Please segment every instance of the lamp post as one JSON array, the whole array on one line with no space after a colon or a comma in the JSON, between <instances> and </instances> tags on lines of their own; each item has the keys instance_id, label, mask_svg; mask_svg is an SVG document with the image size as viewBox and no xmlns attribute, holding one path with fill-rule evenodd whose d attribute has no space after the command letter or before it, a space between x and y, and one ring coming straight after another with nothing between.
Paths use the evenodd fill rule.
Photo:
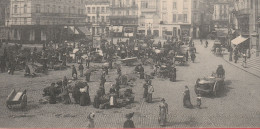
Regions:
<instances>
[{"instance_id":1,"label":"lamp post","mask_svg":"<svg viewBox=\"0 0 260 129\"><path fill-rule=\"evenodd\" d=\"M7 36L7 41L8 43L10 39L9 34L10 30L9 32L9 20L7 20L7 30L8 36L7 34L8 38Z\"/></svg>"},{"instance_id":2,"label":"lamp post","mask_svg":"<svg viewBox=\"0 0 260 129\"><path fill-rule=\"evenodd\" d=\"M111 25L110 33L111 37L111 39L112 45L114 43L113 40L113 33L114 35L113 25Z\"/></svg>"}]
</instances>

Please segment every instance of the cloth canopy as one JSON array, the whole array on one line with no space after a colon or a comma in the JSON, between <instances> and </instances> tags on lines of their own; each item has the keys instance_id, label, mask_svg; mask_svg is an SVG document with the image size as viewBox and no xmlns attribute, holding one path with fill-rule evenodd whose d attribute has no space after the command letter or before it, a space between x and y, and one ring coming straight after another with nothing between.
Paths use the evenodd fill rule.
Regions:
<instances>
[{"instance_id":1,"label":"cloth canopy","mask_svg":"<svg viewBox=\"0 0 260 129\"><path fill-rule=\"evenodd\" d=\"M85 27L76 27L80 30L78 31L86 35L87 36L91 35L91 32Z\"/></svg>"},{"instance_id":2,"label":"cloth canopy","mask_svg":"<svg viewBox=\"0 0 260 129\"><path fill-rule=\"evenodd\" d=\"M78 30L73 26L69 26L69 30L70 30L72 34L79 34Z\"/></svg>"},{"instance_id":3,"label":"cloth canopy","mask_svg":"<svg viewBox=\"0 0 260 129\"><path fill-rule=\"evenodd\" d=\"M238 37L232 40L231 43L235 45L238 45L246 41L248 38L245 38L241 36L238 36Z\"/></svg>"}]
</instances>

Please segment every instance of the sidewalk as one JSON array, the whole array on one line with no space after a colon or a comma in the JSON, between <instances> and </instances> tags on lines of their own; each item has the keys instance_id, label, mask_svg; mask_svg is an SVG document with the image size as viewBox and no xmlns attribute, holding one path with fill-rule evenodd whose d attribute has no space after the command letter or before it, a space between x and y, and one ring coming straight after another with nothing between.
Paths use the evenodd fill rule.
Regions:
<instances>
[{"instance_id":1,"label":"sidewalk","mask_svg":"<svg viewBox=\"0 0 260 129\"><path fill-rule=\"evenodd\" d=\"M230 64L238 68L255 76L259 78L260 78L260 58L258 57L254 58L252 57L251 59L247 60L247 63L245 68L243 65L243 63L244 59L240 58L239 59L236 64L235 62L234 64L234 58L233 61L229 61L229 52L227 52L227 49L223 54L223 59Z\"/></svg>"}]
</instances>

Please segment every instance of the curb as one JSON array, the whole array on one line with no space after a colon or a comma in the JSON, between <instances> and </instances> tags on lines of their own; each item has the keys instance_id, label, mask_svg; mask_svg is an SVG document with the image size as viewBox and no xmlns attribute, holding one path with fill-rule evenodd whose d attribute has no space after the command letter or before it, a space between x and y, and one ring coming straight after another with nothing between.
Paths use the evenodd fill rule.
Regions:
<instances>
[{"instance_id":1,"label":"curb","mask_svg":"<svg viewBox=\"0 0 260 129\"><path fill-rule=\"evenodd\" d=\"M259 78L260 78L260 76L251 72L248 71L242 68L240 68L240 67L235 65L227 60L223 57L222 56L223 60L224 60L228 63L246 72Z\"/></svg>"}]
</instances>

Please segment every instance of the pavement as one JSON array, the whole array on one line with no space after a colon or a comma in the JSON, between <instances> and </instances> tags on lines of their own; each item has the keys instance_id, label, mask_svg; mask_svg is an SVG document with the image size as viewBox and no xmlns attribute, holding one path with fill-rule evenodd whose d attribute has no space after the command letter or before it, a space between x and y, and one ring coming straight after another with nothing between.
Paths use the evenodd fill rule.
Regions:
<instances>
[{"instance_id":1,"label":"pavement","mask_svg":"<svg viewBox=\"0 0 260 129\"><path fill-rule=\"evenodd\" d=\"M252 57L249 60L248 58L245 66L244 60L243 58L239 58L237 63L234 62L234 58L233 61L229 61L229 52L226 51L228 50L224 51L223 58L225 61L234 66L251 74L259 78L260 78L260 56L258 57L257 58L255 54L250 56Z\"/></svg>"},{"instance_id":2,"label":"pavement","mask_svg":"<svg viewBox=\"0 0 260 129\"><path fill-rule=\"evenodd\" d=\"M61 104L40 104L39 100L43 98L42 93L43 88L63 78L63 76L71 77L71 69L60 71L51 71L46 75L42 75L33 79L23 77L23 71L16 71L13 76L6 73L0 73L0 127L5 128L86 128L87 122L87 114L91 112L96 112L95 123L95 128L122 128L125 120L125 113L135 112L133 119L134 123L137 128L159 128L158 120L159 110L159 102L164 97L169 107L167 128L219 128L223 127L230 128L251 128L260 127L260 112L259 108L260 104L260 82L259 78L235 66L229 62L225 61L222 57L218 57L210 52L214 41L209 41L209 47L205 48L200 44L199 40L194 40L197 51L196 55L195 64L189 61L186 65L182 66L177 65L177 82L170 82L169 79L157 78L151 80L155 90L153 97L153 103L145 103L142 97L143 93L143 86L144 80L137 79L133 88L135 98L135 102L128 108L119 108L104 110L96 109L91 106L82 107L76 104L65 105ZM219 97L207 96L203 96L201 109L196 108L192 109L184 108L182 103L184 88L185 84L189 87L192 105L196 105L196 95L194 91L194 87L195 81L199 78L207 77L216 70L219 64L222 64L226 72L225 83L225 90L221 92ZM19 110L19 107L14 110L8 110L5 105L5 100L12 89L27 89L28 99L28 108L25 110ZM90 96L92 101L98 88L101 71L96 71L91 75L90 90ZM109 71L105 87L107 93L110 87L114 82L116 75L116 68ZM133 71L134 67L122 66L122 73L138 77ZM148 75L152 70L150 66L145 66L145 71ZM100 65L96 64L91 63L91 65ZM82 81L84 78L80 78Z\"/></svg>"}]
</instances>

